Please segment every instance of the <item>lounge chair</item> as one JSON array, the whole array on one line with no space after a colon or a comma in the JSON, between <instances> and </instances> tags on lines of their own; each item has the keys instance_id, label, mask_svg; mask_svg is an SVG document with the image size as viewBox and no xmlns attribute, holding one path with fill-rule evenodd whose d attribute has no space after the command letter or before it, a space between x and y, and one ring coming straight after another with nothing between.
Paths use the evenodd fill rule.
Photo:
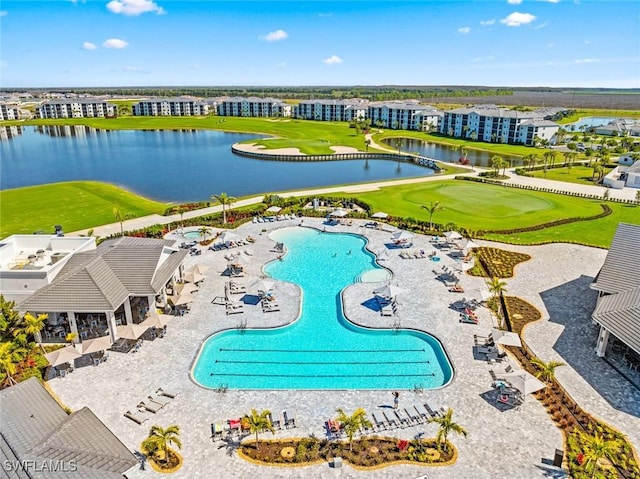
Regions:
<instances>
[{"instance_id":1,"label":"lounge chair","mask_svg":"<svg viewBox=\"0 0 640 479\"><path fill-rule=\"evenodd\" d=\"M394 316L395 312L395 310L392 304L388 303L389 304L381 305L381 316L386 316L391 317L389 316Z\"/></svg>"},{"instance_id":2,"label":"lounge chair","mask_svg":"<svg viewBox=\"0 0 640 479\"><path fill-rule=\"evenodd\" d=\"M274 429L281 430L283 426L283 422L279 415L274 420L274 418L271 413L268 413L268 418L270 422Z\"/></svg>"},{"instance_id":3,"label":"lounge chair","mask_svg":"<svg viewBox=\"0 0 640 479\"><path fill-rule=\"evenodd\" d=\"M149 395L147 398L150 402L156 405L159 405L161 408L165 406L170 402L168 401L161 401L157 399L156 399Z\"/></svg>"},{"instance_id":4,"label":"lounge chair","mask_svg":"<svg viewBox=\"0 0 640 479\"><path fill-rule=\"evenodd\" d=\"M415 409L416 408L406 408L405 407L404 412L406 415L410 420L412 422L417 424L421 422L420 420L420 416Z\"/></svg>"},{"instance_id":5,"label":"lounge chair","mask_svg":"<svg viewBox=\"0 0 640 479\"><path fill-rule=\"evenodd\" d=\"M429 403L425 401L424 406L429 415L433 418L440 416L440 415L439 411L431 407Z\"/></svg>"},{"instance_id":6,"label":"lounge chair","mask_svg":"<svg viewBox=\"0 0 640 479\"><path fill-rule=\"evenodd\" d=\"M242 302L228 302L226 305L226 313L227 315L232 314L243 313L244 311L244 303Z\"/></svg>"},{"instance_id":7,"label":"lounge chair","mask_svg":"<svg viewBox=\"0 0 640 479\"><path fill-rule=\"evenodd\" d=\"M461 316L460 317L459 321L463 323L474 324L478 324L478 319L468 315L464 313L463 313L459 315Z\"/></svg>"},{"instance_id":8,"label":"lounge chair","mask_svg":"<svg viewBox=\"0 0 640 479\"><path fill-rule=\"evenodd\" d=\"M239 434L241 431L241 419L239 418L237 419L231 419L227 421L228 426L230 434L235 435Z\"/></svg>"},{"instance_id":9,"label":"lounge chair","mask_svg":"<svg viewBox=\"0 0 640 479\"><path fill-rule=\"evenodd\" d=\"M220 440L223 438L225 430L223 425L219 423L212 423L211 426L211 437L213 441L220 439Z\"/></svg>"},{"instance_id":10,"label":"lounge chair","mask_svg":"<svg viewBox=\"0 0 640 479\"><path fill-rule=\"evenodd\" d=\"M293 428L297 427L297 420L295 411L293 411L283 410L282 412L283 424L286 429Z\"/></svg>"},{"instance_id":11,"label":"lounge chair","mask_svg":"<svg viewBox=\"0 0 640 479\"><path fill-rule=\"evenodd\" d=\"M262 306L263 312L273 312L280 311L280 308L278 303L274 301L263 300L262 302Z\"/></svg>"},{"instance_id":12,"label":"lounge chair","mask_svg":"<svg viewBox=\"0 0 640 479\"><path fill-rule=\"evenodd\" d=\"M381 411L386 420L390 428L395 428L400 427L400 423L395 414L391 415L391 412L388 416L385 411Z\"/></svg>"},{"instance_id":13,"label":"lounge chair","mask_svg":"<svg viewBox=\"0 0 640 479\"><path fill-rule=\"evenodd\" d=\"M414 404L413 407L423 421L428 419L432 416L429 413L422 404Z\"/></svg>"},{"instance_id":14,"label":"lounge chair","mask_svg":"<svg viewBox=\"0 0 640 479\"><path fill-rule=\"evenodd\" d=\"M149 419L147 418L142 418L133 414L131 411L126 411L124 415L124 417L125 417L135 422L140 425Z\"/></svg>"},{"instance_id":15,"label":"lounge chair","mask_svg":"<svg viewBox=\"0 0 640 479\"><path fill-rule=\"evenodd\" d=\"M380 414L375 411L371 413L371 416L373 420L373 425L379 430L386 430L388 427L388 421L380 416Z\"/></svg>"},{"instance_id":16,"label":"lounge chair","mask_svg":"<svg viewBox=\"0 0 640 479\"><path fill-rule=\"evenodd\" d=\"M239 283L233 282L235 281L231 281L228 283L229 287L229 292L232 294L237 294L246 293L246 286Z\"/></svg>"},{"instance_id":17,"label":"lounge chair","mask_svg":"<svg viewBox=\"0 0 640 479\"><path fill-rule=\"evenodd\" d=\"M400 409L395 409L397 410L394 410L395 415L397 418L401 427L407 427L411 425L411 421L409 417L404 411Z\"/></svg>"},{"instance_id":18,"label":"lounge chair","mask_svg":"<svg viewBox=\"0 0 640 479\"><path fill-rule=\"evenodd\" d=\"M143 401L141 401L137 406L138 410L142 411L143 409L149 412L156 413L163 407L156 403L148 404Z\"/></svg>"},{"instance_id":19,"label":"lounge chair","mask_svg":"<svg viewBox=\"0 0 640 479\"><path fill-rule=\"evenodd\" d=\"M166 391L161 388L156 389L156 393L158 396L162 396L167 397L171 399L173 399L179 394Z\"/></svg>"}]
</instances>

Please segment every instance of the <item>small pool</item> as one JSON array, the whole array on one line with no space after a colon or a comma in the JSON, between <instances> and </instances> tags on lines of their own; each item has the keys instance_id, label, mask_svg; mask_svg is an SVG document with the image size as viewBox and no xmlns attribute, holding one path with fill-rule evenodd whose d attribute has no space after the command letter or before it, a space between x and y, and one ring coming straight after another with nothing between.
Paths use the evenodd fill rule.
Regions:
<instances>
[{"instance_id":1,"label":"small pool","mask_svg":"<svg viewBox=\"0 0 640 479\"><path fill-rule=\"evenodd\" d=\"M189 239L197 239L202 237L202 235L197 231L190 231L183 234L183 237Z\"/></svg>"},{"instance_id":2,"label":"small pool","mask_svg":"<svg viewBox=\"0 0 640 479\"><path fill-rule=\"evenodd\" d=\"M389 318L389 330L371 330L353 325L343 317L340 293L344 287L368 277L367 272L383 270L385 279L389 273L377 265L372 254L365 249L366 239L360 235L325 233L309 228L295 227L278 230L271 234L271 239L287 244L287 254L282 260L269 263L264 270L270 277L298 284L303 290L302 312L299 319L287 328L232 330L215 334L204 343L192 371L193 379L204 387L215 388L223 386L233 389L391 389L436 388L446 384L452 379L452 367L439 341L427 334L412 330L392 330L393 318ZM362 297L363 303L372 297Z\"/></svg>"}]
</instances>

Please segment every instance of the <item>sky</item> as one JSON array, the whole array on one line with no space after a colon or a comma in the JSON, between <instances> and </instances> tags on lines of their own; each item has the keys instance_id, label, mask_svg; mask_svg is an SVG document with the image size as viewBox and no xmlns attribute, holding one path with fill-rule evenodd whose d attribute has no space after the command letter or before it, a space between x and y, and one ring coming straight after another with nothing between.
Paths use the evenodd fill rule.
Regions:
<instances>
[{"instance_id":1,"label":"sky","mask_svg":"<svg viewBox=\"0 0 640 479\"><path fill-rule=\"evenodd\" d=\"M599 0L341 1L261 1L97 0L20 1L2 0L0 7L0 87L236 86L381 85L460 85L640 88L640 1Z\"/></svg>"}]
</instances>

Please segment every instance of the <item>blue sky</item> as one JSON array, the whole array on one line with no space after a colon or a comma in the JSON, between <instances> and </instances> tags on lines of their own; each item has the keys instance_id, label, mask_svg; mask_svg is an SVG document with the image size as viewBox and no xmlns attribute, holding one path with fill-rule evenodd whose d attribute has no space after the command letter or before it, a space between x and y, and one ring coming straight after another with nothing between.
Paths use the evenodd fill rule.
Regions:
<instances>
[{"instance_id":1,"label":"blue sky","mask_svg":"<svg viewBox=\"0 0 640 479\"><path fill-rule=\"evenodd\" d=\"M0 6L1 72L0 87L231 85L464 85L640 88L640 2L607 0L375 1L232 1L98 0L21 1L3 0Z\"/></svg>"}]
</instances>

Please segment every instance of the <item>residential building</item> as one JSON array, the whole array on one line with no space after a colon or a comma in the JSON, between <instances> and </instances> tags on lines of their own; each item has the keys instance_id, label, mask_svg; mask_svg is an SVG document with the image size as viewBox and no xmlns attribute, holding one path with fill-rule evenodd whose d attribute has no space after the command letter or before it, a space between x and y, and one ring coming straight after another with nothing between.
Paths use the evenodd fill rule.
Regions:
<instances>
[{"instance_id":1,"label":"residential building","mask_svg":"<svg viewBox=\"0 0 640 479\"><path fill-rule=\"evenodd\" d=\"M371 121L372 126L382 127L392 129L416 130L437 129L442 117L442 112L429 105L422 105L415 101L390 101L373 103L369 105L367 116Z\"/></svg>"},{"instance_id":2,"label":"residential building","mask_svg":"<svg viewBox=\"0 0 640 479\"><path fill-rule=\"evenodd\" d=\"M38 252L32 253L34 247L18 250L12 247L12 252L20 254L20 260L14 259L10 265L21 263L3 274L34 271L42 276L54 268L59 269L54 278L38 278L42 286L26 298L18 302L17 308L21 313L30 312L34 314L47 313L48 319L39 342L58 342L72 332L79 342L108 334L114 343L119 338L117 326L141 324L151 316L156 316L156 308L169 309L167 289L172 289L182 276L183 262L188 252L175 247L175 241L144 238L122 237L105 241L96 248L93 238L68 238L86 241L88 246L71 254L62 254L55 263L53 254ZM19 285L16 276L3 281L2 287L14 292ZM25 289L32 287L27 279L21 278L25 283ZM23 245L26 241L25 235L18 235ZM61 268L56 267L59 261L65 261ZM42 259L37 258L39 254L43 254Z\"/></svg>"},{"instance_id":3,"label":"residential building","mask_svg":"<svg viewBox=\"0 0 640 479\"><path fill-rule=\"evenodd\" d=\"M621 119L612 121L605 125L598 126L594 128L594 132L599 135L618 136L622 137L627 136L632 136L636 137L640 136L640 122L632 119Z\"/></svg>"},{"instance_id":4,"label":"residential building","mask_svg":"<svg viewBox=\"0 0 640 479\"><path fill-rule=\"evenodd\" d=\"M0 391L0 459L5 478L49 478L72 479L82 478L101 479L124 479L126 472L140 465L137 458L87 406L68 414L35 377Z\"/></svg>"},{"instance_id":5,"label":"residential building","mask_svg":"<svg viewBox=\"0 0 640 479\"><path fill-rule=\"evenodd\" d=\"M16 120L20 118L20 110L17 105L4 103L0 103L0 120Z\"/></svg>"},{"instance_id":6,"label":"residential building","mask_svg":"<svg viewBox=\"0 0 640 479\"><path fill-rule=\"evenodd\" d=\"M630 166L620 165L615 168L604 177L603 182L604 186L616 189L622 189L626 187L631 188L640 188L640 159Z\"/></svg>"},{"instance_id":7,"label":"residential building","mask_svg":"<svg viewBox=\"0 0 640 479\"><path fill-rule=\"evenodd\" d=\"M304 100L293 107L293 117L301 119L323 121L345 121L350 122L356 119L365 119L367 115L367 101L354 99L350 100L324 100L318 99L316 100Z\"/></svg>"},{"instance_id":8,"label":"residential building","mask_svg":"<svg viewBox=\"0 0 640 479\"><path fill-rule=\"evenodd\" d=\"M142 100L132 106L132 116L201 116L209 114L209 104L191 97L183 97L179 98L155 98Z\"/></svg>"},{"instance_id":9,"label":"residential building","mask_svg":"<svg viewBox=\"0 0 640 479\"><path fill-rule=\"evenodd\" d=\"M292 112L291 106L278 99L270 98L246 97L229 97L221 99L218 104L218 115L223 116L256 117L290 117Z\"/></svg>"},{"instance_id":10,"label":"residential building","mask_svg":"<svg viewBox=\"0 0 640 479\"><path fill-rule=\"evenodd\" d=\"M101 100L86 98L75 98L73 99L55 99L47 101L40 105L37 110L39 118L49 118L53 119L60 118L79 118L102 117L117 117L117 105Z\"/></svg>"},{"instance_id":11,"label":"residential building","mask_svg":"<svg viewBox=\"0 0 640 479\"><path fill-rule=\"evenodd\" d=\"M597 355L601 357L605 356L611 335L640 355L640 226L636 225L621 223L618 227L602 267L590 287L599 293L597 304L592 316L592 320L600 325L600 333L597 341L596 350Z\"/></svg>"},{"instance_id":12,"label":"residential building","mask_svg":"<svg viewBox=\"0 0 640 479\"><path fill-rule=\"evenodd\" d=\"M439 130L441 134L479 141L515 144L521 144L532 146L539 140L552 140L559 128L558 124L545 119L542 114L534 112L525 112L500 108L494 105L481 105L477 106L444 111Z\"/></svg>"}]
</instances>

